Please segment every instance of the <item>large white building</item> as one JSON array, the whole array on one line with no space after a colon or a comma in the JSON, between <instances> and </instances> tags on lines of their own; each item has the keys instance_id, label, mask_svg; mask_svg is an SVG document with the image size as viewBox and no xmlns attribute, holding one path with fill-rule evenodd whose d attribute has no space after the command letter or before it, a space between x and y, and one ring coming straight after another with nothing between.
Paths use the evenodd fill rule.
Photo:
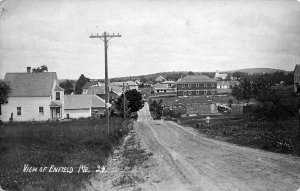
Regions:
<instances>
[{"instance_id":1,"label":"large white building","mask_svg":"<svg viewBox=\"0 0 300 191\"><path fill-rule=\"evenodd\" d=\"M11 120L16 121L27 121L32 120L39 121L51 119L58 119L62 118L63 109L64 103L64 90L59 85L57 76L55 72L31 73L31 68L27 67L27 73L6 73L4 80L9 86L10 90L8 99L8 103L2 104L0 108L1 112L0 119L3 121L7 121Z\"/></svg>"}]
</instances>

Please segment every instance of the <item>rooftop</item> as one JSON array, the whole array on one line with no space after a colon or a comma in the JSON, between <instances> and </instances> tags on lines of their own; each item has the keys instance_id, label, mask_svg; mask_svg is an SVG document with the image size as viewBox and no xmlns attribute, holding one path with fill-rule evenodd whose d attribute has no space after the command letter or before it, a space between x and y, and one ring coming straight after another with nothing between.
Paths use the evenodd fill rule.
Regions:
<instances>
[{"instance_id":1,"label":"rooftop","mask_svg":"<svg viewBox=\"0 0 300 191\"><path fill-rule=\"evenodd\" d=\"M177 84L188 83L196 83L199 82L197 83L201 82L199 83L204 82L217 82L216 80L209 77L205 75L190 75L186 76L176 83L179 83Z\"/></svg>"},{"instance_id":2,"label":"rooftop","mask_svg":"<svg viewBox=\"0 0 300 191\"><path fill-rule=\"evenodd\" d=\"M55 72L43 72L41 73L6 73L4 80L9 86L11 90L9 96L12 97L38 97L51 96L52 94L53 87L54 81L58 81L57 76Z\"/></svg>"},{"instance_id":3,"label":"rooftop","mask_svg":"<svg viewBox=\"0 0 300 191\"><path fill-rule=\"evenodd\" d=\"M76 94L74 95L65 95L64 98L64 109L85 109L97 107L105 107L105 101L99 97L95 95L88 95Z\"/></svg>"},{"instance_id":4,"label":"rooftop","mask_svg":"<svg viewBox=\"0 0 300 191\"><path fill-rule=\"evenodd\" d=\"M88 90L87 94L91 95L94 94L105 94L105 86L91 86L87 88L89 89Z\"/></svg>"}]
</instances>

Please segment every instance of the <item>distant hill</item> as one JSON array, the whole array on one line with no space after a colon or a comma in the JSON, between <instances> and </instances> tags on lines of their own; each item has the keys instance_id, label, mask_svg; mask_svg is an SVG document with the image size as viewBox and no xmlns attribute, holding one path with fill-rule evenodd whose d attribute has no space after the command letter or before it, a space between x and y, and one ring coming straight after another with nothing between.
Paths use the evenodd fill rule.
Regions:
<instances>
[{"instance_id":1,"label":"distant hill","mask_svg":"<svg viewBox=\"0 0 300 191\"><path fill-rule=\"evenodd\" d=\"M259 73L261 74L266 73L270 73L281 72L288 73L289 71L282 70L278 69L266 68L244 68L246 69L232 70L228 71L224 71L223 73L227 73L242 72L250 74Z\"/></svg>"},{"instance_id":2,"label":"distant hill","mask_svg":"<svg viewBox=\"0 0 300 191\"><path fill-rule=\"evenodd\" d=\"M188 71L174 71L170 72L161 72L152 74L140 75L133 76L119 77L109 78L109 81L113 82L118 81L124 81L133 80L131 81L144 79L155 82L154 81L156 77L161 76L168 80L169 79L173 80L175 78L179 79L181 76L182 75L183 77L188 74ZM266 73L270 73L281 72L288 73L292 71L287 71L278 69L266 68L246 68L244 69L233 70L225 71L220 71L220 73L227 73L242 72L250 74L257 73L261 74ZM206 75L213 76L215 75L215 72L192 72L195 74L201 74L201 73ZM62 82L66 80L67 79L60 79L59 82ZM77 80L72 80L75 86ZM103 81L105 79L98 79Z\"/></svg>"}]
</instances>

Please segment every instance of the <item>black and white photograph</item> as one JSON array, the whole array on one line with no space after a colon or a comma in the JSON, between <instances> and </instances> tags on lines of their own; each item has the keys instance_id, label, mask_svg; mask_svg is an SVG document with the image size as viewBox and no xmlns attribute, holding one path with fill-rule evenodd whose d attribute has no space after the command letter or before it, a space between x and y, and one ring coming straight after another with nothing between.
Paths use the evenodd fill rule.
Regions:
<instances>
[{"instance_id":1,"label":"black and white photograph","mask_svg":"<svg viewBox=\"0 0 300 191\"><path fill-rule=\"evenodd\" d=\"M0 191L197 191L300 191L300 0L82 0L0 0Z\"/></svg>"}]
</instances>

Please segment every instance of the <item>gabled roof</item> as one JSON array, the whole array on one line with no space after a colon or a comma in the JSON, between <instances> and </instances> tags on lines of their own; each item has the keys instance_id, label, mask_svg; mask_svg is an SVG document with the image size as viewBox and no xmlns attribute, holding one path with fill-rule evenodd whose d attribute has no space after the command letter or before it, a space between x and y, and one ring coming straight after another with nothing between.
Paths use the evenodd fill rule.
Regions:
<instances>
[{"instance_id":1,"label":"gabled roof","mask_svg":"<svg viewBox=\"0 0 300 191\"><path fill-rule=\"evenodd\" d=\"M172 89L168 87L170 86L167 84L155 84L154 87L154 89Z\"/></svg>"},{"instance_id":2,"label":"gabled roof","mask_svg":"<svg viewBox=\"0 0 300 191\"><path fill-rule=\"evenodd\" d=\"M159 78L163 80L165 80L165 78L161 76L159 76L155 79L159 79Z\"/></svg>"},{"instance_id":3,"label":"gabled roof","mask_svg":"<svg viewBox=\"0 0 300 191\"><path fill-rule=\"evenodd\" d=\"M298 64L296 65L295 66L294 72L300 72L300 65Z\"/></svg>"},{"instance_id":4,"label":"gabled roof","mask_svg":"<svg viewBox=\"0 0 300 191\"><path fill-rule=\"evenodd\" d=\"M88 95L76 94L74 95L65 95L64 98L64 109L85 109L97 107L105 107L105 101L99 97L95 95Z\"/></svg>"},{"instance_id":5,"label":"gabled roof","mask_svg":"<svg viewBox=\"0 0 300 191\"><path fill-rule=\"evenodd\" d=\"M87 94L91 95L94 94L105 94L105 86L92 86L88 88Z\"/></svg>"},{"instance_id":6,"label":"gabled roof","mask_svg":"<svg viewBox=\"0 0 300 191\"><path fill-rule=\"evenodd\" d=\"M226 79L228 75L229 74L224 74L216 73L215 75L215 79L216 78Z\"/></svg>"},{"instance_id":7,"label":"gabled roof","mask_svg":"<svg viewBox=\"0 0 300 191\"><path fill-rule=\"evenodd\" d=\"M176 83L179 83L177 84L190 83L194 83L209 82L217 82L216 80L209 77L205 75L190 75L186 76Z\"/></svg>"},{"instance_id":8,"label":"gabled roof","mask_svg":"<svg viewBox=\"0 0 300 191\"><path fill-rule=\"evenodd\" d=\"M96 81L89 81L91 82L86 82L84 86L83 85L82 89L87 89L92 86L96 85L99 83Z\"/></svg>"},{"instance_id":9,"label":"gabled roof","mask_svg":"<svg viewBox=\"0 0 300 191\"><path fill-rule=\"evenodd\" d=\"M111 91L115 92L116 94L121 95L123 92L123 88L122 88L118 86L111 86Z\"/></svg>"},{"instance_id":10,"label":"gabled roof","mask_svg":"<svg viewBox=\"0 0 300 191\"><path fill-rule=\"evenodd\" d=\"M57 101L51 101L50 105L48 106L53 107L61 107L62 105L62 103Z\"/></svg>"},{"instance_id":11,"label":"gabled roof","mask_svg":"<svg viewBox=\"0 0 300 191\"><path fill-rule=\"evenodd\" d=\"M12 97L38 97L51 96L53 88L54 82L56 80L58 84L58 81L57 76L55 72L44 72L40 73L6 73L4 80L9 86L11 90L9 96Z\"/></svg>"},{"instance_id":12,"label":"gabled roof","mask_svg":"<svg viewBox=\"0 0 300 191\"><path fill-rule=\"evenodd\" d=\"M126 82L128 86L137 86L138 84L132 81L128 81Z\"/></svg>"},{"instance_id":13,"label":"gabled roof","mask_svg":"<svg viewBox=\"0 0 300 191\"><path fill-rule=\"evenodd\" d=\"M126 83L128 82L116 82L112 82L112 85L115 86L123 86L124 83L125 83L125 87L127 84Z\"/></svg>"},{"instance_id":14,"label":"gabled roof","mask_svg":"<svg viewBox=\"0 0 300 191\"><path fill-rule=\"evenodd\" d=\"M165 81L160 83L164 84L175 84L177 82L173 81Z\"/></svg>"},{"instance_id":15,"label":"gabled roof","mask_svg":"<svg viewBox=\"0 0 300 191\"><path fill-rule=\"evenodd\" d=\"M57 85L56 85L54 89L54 91L64 91L64 89L60 87Z\"/></svg>"}]
</instances>

